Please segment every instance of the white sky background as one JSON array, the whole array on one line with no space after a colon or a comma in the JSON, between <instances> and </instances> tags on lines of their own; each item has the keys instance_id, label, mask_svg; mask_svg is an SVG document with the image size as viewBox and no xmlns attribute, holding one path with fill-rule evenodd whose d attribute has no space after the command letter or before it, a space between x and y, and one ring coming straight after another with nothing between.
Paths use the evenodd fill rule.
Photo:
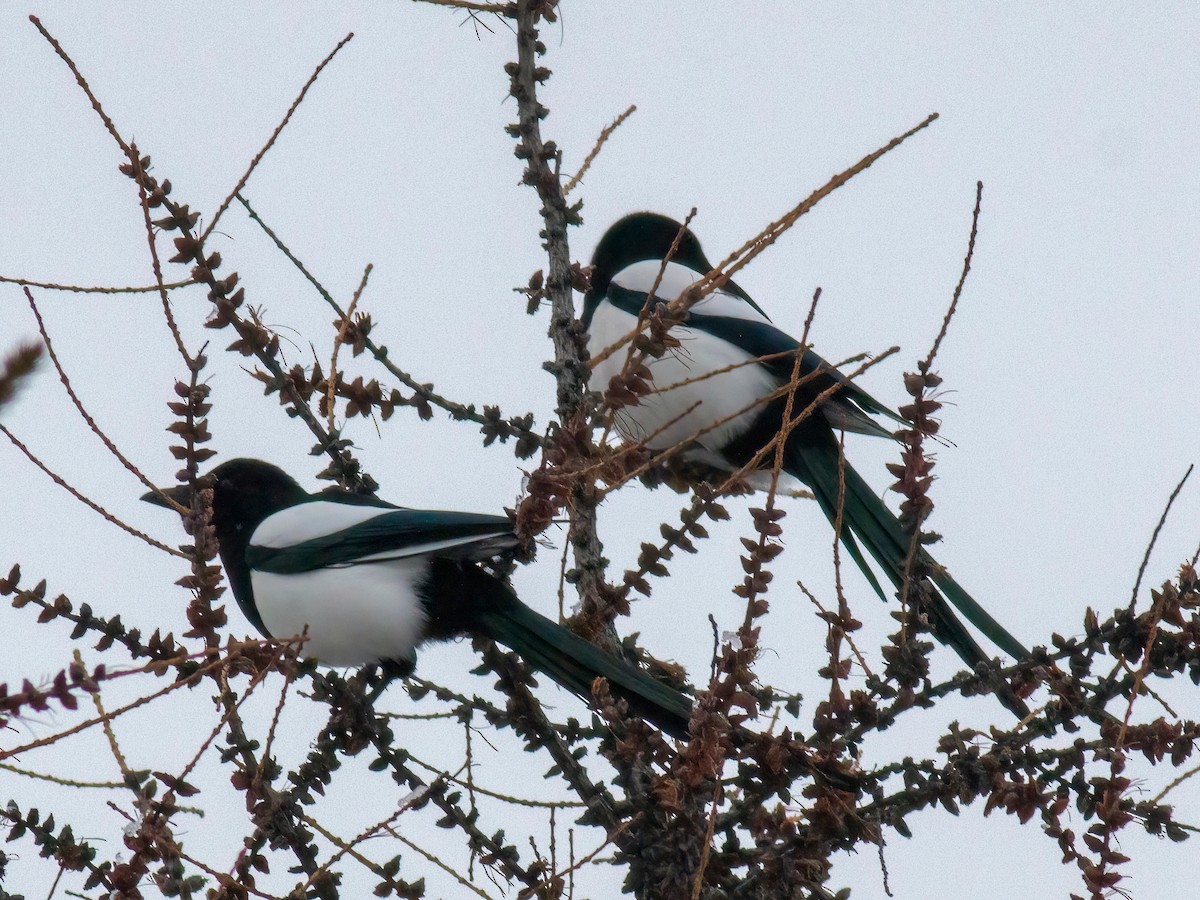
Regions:
<instances>
[{"instance_id":1,"label":"white sky background","mask_svg":"<svg viewBox=\"0 0 1200 900\"><path fill-rule=\"evenodd\" d=\"M561 26L543 29L552 76L541 97L553 113L543 126L572 172L604 126L632 102L639 110L613 137L577 192L586 224L570 233L573 256L585 263L607 224L634 208L697 215L693 228L718 260L840 170L936 110L943 118L829 198L738 278L780 327L799 333L814 287L825 290L811 337L829 360L901 344L901 354L869 373L864 385L884 402L904 402L900 374L928 351L960 271L977 179L986 185L975 267L937 367L949 391L931 527L948 536L935 555L1020 638L1031 645L1080 629L1084 608L1123 605L1165 499L1197 454L1200 198L1198 8L1009 4L877 5L685 4L648 12L644 3L566 4ZM65 68L24 17L34 11L72 54L112 117L193 208L209 214L226 195L317 63L347 31L355 32L245 190L260 212L335 295L348 300L367 262L376 267L362 302L396 362L449 396L548 419L553 403L546 310L531 319L512 290L543 264L536 202L502 126L516 118L502 66L516 51L505 27L477 36L462 14L408 3L352 8L259 4L173 11L156 5L6 4L0 12L0 274L71 284L148 284L152 279L136 195L115 147ZM55 488L7 443L0 448L0 571L19 560L27 577L143 629L185 630L179 564L124 536ZM177 469L164 443L170 385L184 375L153 295L117 298L35 292L81 398L126 453L163 482ZM974 810L913 816L914 841L891 836L886 860L896 896L1062 896L1084 888L1038 829ZM347 430L388 498L407 505L494 511L514 501L522 475L507 448L482 449L473 426L420 422L405 408L381 434L360 418ZM708 612L727 629L741 619L737 537L751 530L742 503L737 514L622 624L702 679L711 649ZM183 536L168 515L136 501L143 489L94 441L46 365L3 420L58 472L115 513L171 543ZM212 445L223 456L264 456L312 484L308 431L280 413L222 349L234 335L199 328L209 306L194 288L173 298L191 346L211 337ZM831 596L830 529L813 505L791 500L760 675L816 694L822 631L793 589L796 578ZM296 330L295 361L328 363L331 313L237 208L213 243L273 327ZM633 485L602 509L603 534L615 579L686 498ZM68 630L3 607L0 682L53 673L69 662ZM1180 896L1196 850L1122 832L1136 897ZM1169 579L1200 542L1200 493L1189 483L1159 539L1144 585ZM992 701L971 701L875 738L878 758L926 752L928 736L952 717L978 727L1005 715ZM547 759L516 755L503 737L476 777L492 788L548 796ZM323 819L346 835L394 802L382 777L363 775L366 800L345 780ZM467 691L487 691L466 645L427 649L420 674ZM65 754L28 755L27 766L113 778L115 767L98 737ZM166 712L159 743L137 747L134 722L119 728L137 765L168 769L191 756L199 737L179 749ZM0 285L0 350L37 333L19 287ZM558 553L548 552L516 581L529 604L553 615ZM870 853L839 860L833 881L864 897L882 895L878 862ZM882 491L895 447L851 437L849 458ZM859 577L847 574L870 647L892 624ZM47 870L27 844L5 887L39 897ZM429 741L400 723L397 733L446 768L458 768L462 744ZM0 793L52 808L63 796L0 771ZM232 864L217 810L185 838ZM91 838L119 841L120 820L98 801ZM206 689L174 706L182 730L189 706L213 722ZM534 827L508 809L492 809L484 829ZM1182 820L1195 823L1200 802L1195 786L1178 792ZM37 721L20 739L47 734L73 720L60 714ZM429 875L432 892L457 893L408 857L401 876ZM562 711L581 712L574 699L548 685L541 692ZM1174 696L1180 714L1197 717L1196 694L1181 687ZM317 721L293 722L298 759ZM445 840L425 812L409 834ZM1151 796L1172 776L1161 770L1146 785ZM951 652L937 650L940 672L954 671ZM228 598L234 633L249 629ZM230 791L222 768L206 790ZM592 876L591 896L616 890Z\"/></svg>"}]
</instances>

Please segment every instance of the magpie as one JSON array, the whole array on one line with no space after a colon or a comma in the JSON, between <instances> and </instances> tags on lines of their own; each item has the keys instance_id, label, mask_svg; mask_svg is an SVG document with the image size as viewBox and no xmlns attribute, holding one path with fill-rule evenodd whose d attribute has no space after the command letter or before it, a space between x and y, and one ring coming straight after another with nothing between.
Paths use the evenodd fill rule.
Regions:
<instances>
[{"instance_id":1,"label":"magpie","mask_svg":"<svg viewBox=\"0 0 1200 900\"><path fill-rule=\"evenodd\" d=\"M690 307L684 321L669 331L680 345L644 362L653 376L653 391L616 411L616 425L623 438L658 452L688 440L682 459L727 472L742 468L783 429L787 395L765 399L790 383L800 343L776 327L742 288L731 280ZM911 536L865 480L842 458L836 431L892 437L874 416L905 422L810 349L803 349L800 364L801 383L795 393L792 417L819 403L787 436L783 453L783 469L811 489L823 513L834 524L841 513L840 542L880 596L887 597L862 551L864 547L897 589L901 589ZM672 301L713 268L692 231L669 217L650 212L635 212L613 223L595 248L581 322L588 333L588 351L594 358L634 329L641 313ZM1019 660L1029 658L1029 651L977 603L925 550L919 554L931 584L928 611L934 636L954 649L971 669L989 658L956 614L955 609L998 647ZM628 355L623 349L593 363L589 388L602 393L622 371ZM1001 690L1001 701L1025 711L1013 692Z\"/></svg>"},{"instance_id":2,"label":"magpie","mask_svg":"<svg viewBox=\"0 0 1200 900\"><path fill-rule=\"evenodd\" d=\"M527 607L504 581L480 567L479 562L512 551L518 543L509 518L464 512L409 509L333 487L311 494L281 469L262 460L241 458L221 463L206 477L212 486L212 525L218 542L220 558L235 599L245 616L264 637L284 639L306 634L301 653L333 667L383 662L411 674L419 645L465 635L484 636L512 649L534 668L588 702L594 679L605 677L613 694L625 700L633 712L675 737L686 740L692 707L690 699ZM191 489L184 484L147 493L141 499L165 507L170 499L187 506Z\"/></svg>"}]
</instances>

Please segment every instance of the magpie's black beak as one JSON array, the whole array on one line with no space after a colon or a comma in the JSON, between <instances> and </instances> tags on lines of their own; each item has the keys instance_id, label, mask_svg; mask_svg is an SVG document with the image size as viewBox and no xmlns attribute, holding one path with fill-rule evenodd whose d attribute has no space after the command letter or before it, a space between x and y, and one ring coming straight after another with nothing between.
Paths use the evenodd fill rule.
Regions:
<instances>
[{"instance_id":1,"label":"magpie's black beak","mask_svg":"<svg viewBox=\"0 0 1200 900\"><path fill-rule=\"evenodd\" d=\"M189 507L191 502L191 493L188 485L177 485L169 487L158 488L141 495L140 500L165 508L173 509L172 502L184 507Z\"/></svg>"}]
</instances>

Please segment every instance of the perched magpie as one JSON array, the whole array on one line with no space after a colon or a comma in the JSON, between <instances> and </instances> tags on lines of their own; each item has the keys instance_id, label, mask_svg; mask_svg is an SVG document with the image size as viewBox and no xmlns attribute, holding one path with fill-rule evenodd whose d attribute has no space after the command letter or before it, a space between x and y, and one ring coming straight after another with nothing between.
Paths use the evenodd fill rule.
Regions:
<instances>
[{"instance_id":1,"label":"perched magpie","mask_svg":"<svg viewBox=\"0 0 1200 900\"><path fill-rule=\"evenodd\" d=\"M798 342L777 328L742 288L730 281L692 306L684 322L670 330L681 346L644 362L653 375L654 391L617 412L616 423L623 437L658 452L692 439L683 457L725 471L737 471L781 431L787 396L762 400L791 381ZM885 594L859 547L864 548L899 589L911 540L894 514L850 465L840 462L837 430L891 437L871 416L882 415L904 421L811 350L804 350L799 368L804 379L793 400L794 417L832 388L832 393L791 431L784 448L784 470L811 488L824 514L834 523L839 513L839 483L844 477L841 540L846 550L882 598ZM588 348L593 357L633 330L645 305L669 303L713 268L694 234L680 223L659 214L638 211L619 220L603 236L593 255L590 288L585 296L582 322L589 333ZM922 550L921 554L934 587L929 611L934 635L954 649L971 668L988 657L956 615L951 605L1001 649L1020 660L1030 653ZM589 386L603 392L627 361L624 349L595 364ZM1011 692L1000 698L1010 705L1020 704ZM774 354L778 355L724 371L729 367Z\"/></svg>"},{"instance_id":2,"label":"perched magpie","mask_svg":"<svg viewBox=\"0 0 1200 900\"><path fill-rule=\"evenodd\" d=\"M676 737L685 738L692 707L689 699L525 606L506 583L481 568L477 562L514 549L517 541L508 518L461 512L412 510L332 487L312 495L278 467L256 459L232 459L212 469L212 519L220 557L236 601L248 619L264 636L284 639L308 632L301 652L333 667L387 661L410 673L420 644L462 635L484 635L514 650L530 665L585 700L590 700L592 681L601 676L632 711ZM163 495L187 506L189 487L177 486L145 494L141 499L166 507Z\"/></svg>"}]
</instances>

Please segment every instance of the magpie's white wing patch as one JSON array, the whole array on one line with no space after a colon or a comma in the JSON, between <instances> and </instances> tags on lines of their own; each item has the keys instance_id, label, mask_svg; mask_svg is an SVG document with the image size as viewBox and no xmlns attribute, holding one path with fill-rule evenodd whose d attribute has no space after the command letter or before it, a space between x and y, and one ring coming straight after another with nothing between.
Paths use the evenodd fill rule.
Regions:
<instances>
[{"instance_id":1,"label":"magpie's white wing patch","mask_svg":"<svg viewBox=\"0 0 1200 900\"><path fill-rule=\"evenodd\" d=\"M287 575L337 567L353 566L418 557L445 555L474 559L486 558L517 544L508 518L479 514L365 506L318 500L290 507L265 519L252 536L244 558L252 571Z\"/></svg>"},{"instance_id":2,"label":"magpie's white wing patch","mask_svg":"<svg viewBox=\"0 0 1200 900\"><path fill-rule=\"evenodd\" d=\"M664 266L660 260L646 260L629 265L613 276L611 284L623 289L643 295L642 303L655 284L661 270L662 276L654 295L656 300L671 302L702 277L699 273L679 263L669 262ZM711 293L692 306L691 310L698 314L748 320L769 323L769 319L742 298L730 293L718 290Z\"/></svg>"},{"instance_id":3,"label":"magpie's white wing patch","mask_svg":"<svg viewBox=\"0 0 1200 900\"><path fill-rule=\"evenodd\" d=\"M317 500L292 506L270 515L260 524L251 537L251 543L259 547L274 548L290 547L311 540L335 534L360 523L394 511L393 507L378 507Z\"/></svg>"}]
</instances>

